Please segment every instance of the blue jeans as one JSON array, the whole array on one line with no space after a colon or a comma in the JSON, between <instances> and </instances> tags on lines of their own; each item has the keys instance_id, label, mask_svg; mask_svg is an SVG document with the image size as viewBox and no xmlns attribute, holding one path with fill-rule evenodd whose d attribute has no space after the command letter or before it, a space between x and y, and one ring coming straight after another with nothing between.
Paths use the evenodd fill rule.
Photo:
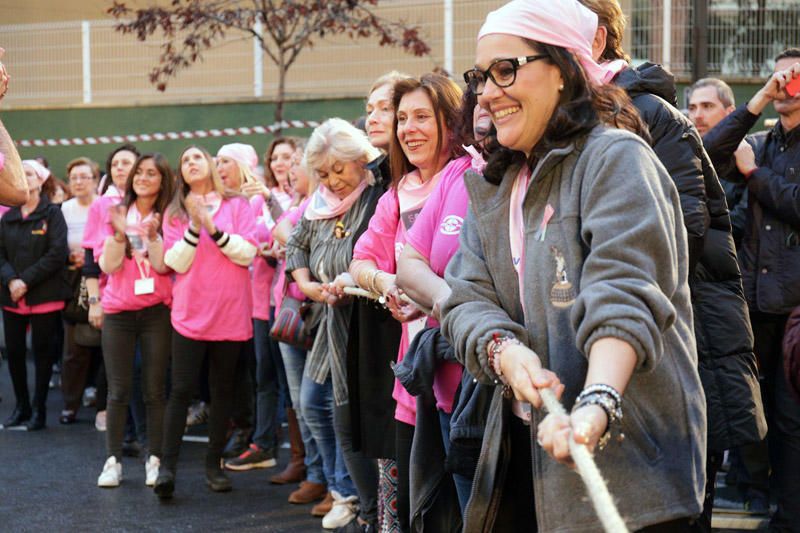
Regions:
<instances>
[{"instance_id":1,"label":"blue jeans","mask_svg":"<svg viewBox=\"0 0 800 533\"><path fill-rule=\"evenodd\" d=\"M307 480L316 483L325 484L327 483L323 468L322 458L309 428L302 413L300 398L300 390L306 358L306 350L283 343L278 343L282 357L291 401L299 426L305 450L305 456L304 463L307 469Z\"/></svg>"},{"instance_id":2,"label":"blue jeans","mask_svg":"<svg viewBox=\"0 0 800 533\"><path fill-rule=\"evenodd\" d=\"M261 448L276 452L278 443L277 436L278 412L280 380L279 374L283 374L281 355L276 342L269 336L270 322L254 318L254 341L256 364L256 389L255 393L256 405L256 413L255 430L253 436L253 442Z\"/></svg>"},{"instance_id":3,"label":"blue jeans","mask_svg":"<svg viewBox=\"0 0 800 533\"><path fill-rule=\"evenodd\" d=\"M330 374L324 384L318 384L303 374L300 391L300 402L303 415L317 445L319 452L322 457L323 469L329 490L335 490L344 497L355 495L356 491L347 469L334 427L334 407L332 383Z\"/></svg>"},{"instance_id":4,"label":"blue jeans","mask_svg":"<svg viewBox=\"0 0 800 533\"><path fill-rule=\"evenodd\" d=\"M453 472L452 476L456 490L462 517L470 497L473 479ZM439 417L445 453L449 455L450 447L450 423L452 415L439 410Z\"/></svg>"}]
</instances>

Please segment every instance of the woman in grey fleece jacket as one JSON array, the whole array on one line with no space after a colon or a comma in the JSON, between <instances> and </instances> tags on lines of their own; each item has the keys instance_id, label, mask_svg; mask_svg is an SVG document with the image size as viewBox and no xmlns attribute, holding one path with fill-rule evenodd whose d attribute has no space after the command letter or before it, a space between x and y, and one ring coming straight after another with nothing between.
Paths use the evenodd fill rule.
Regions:
<instances>
[{"instance_id":1,"label":"woman in grey fleece jacket","mask_svg":"<svg viewBox=\"0 0 800 533\"><path fill-rule=\"evenodd\" d=\"M629 102L614 88L590 88L574 55L564 48L500 33L479 38L476 68L464 75L482 106L491 111L503 150L494 154L482 176L468 172L465 178L472 205L461 235L461 247L445 273L453 293L444 306L443 332L453 343L457 356L480 382L498 384L488 419L481 457L465 519L465 531L597 531L601 528L579 478L562 463L570 463L567 438L594 448L609 425L607 409L584 403L563 419L534 410L526 416L503 397L500 379L509 385L515 398L540 407L539 388L553 387L570 410L583 389L596 384L608 385L624 396L621 402L623 442L613 440L594 457L631 531L690 531L692 518L701 512L705 463L705 402L698 375L688 284L687 236L682 222L678 194L670 178L646 142L631 133L601 126L600 122L632 122L619 113ZM538 57L528 65L514 65L514 74L495 67L500 58ZM520 276L516 270L512 242L516 225L524 241ZM531 169L528 187L513 202L515 185L526 165ZM521 211L521 226L512 219L515 208Z\"/></svg>"}]
</instances>

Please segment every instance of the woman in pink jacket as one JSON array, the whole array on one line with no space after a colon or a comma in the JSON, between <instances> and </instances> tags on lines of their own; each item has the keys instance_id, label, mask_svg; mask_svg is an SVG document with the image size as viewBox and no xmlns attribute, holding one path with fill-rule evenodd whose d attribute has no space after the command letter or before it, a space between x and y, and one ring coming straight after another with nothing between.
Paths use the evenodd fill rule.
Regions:
<instances>
[{"instance_id":1,"label":"woman in pink jacket","mask_svg":"<svg viewBox=\"0 0 800 533\"><path fill-rule=\"evenodd\" d=\"M382 295L395 318L404 324L397 361L402 359L415 335L425 327L426 317L414 306L404 303L395 284L396 262L406 241L406 234L438 183L442 170L461 147L453 141L453 134L459 125L462 91L456 84L442 75L431 73L418 78L403 79L395 83L393 94L395 117L390 148L390 159L392 186L380 199L368 229L361 237L355 247L350 272L354 280L360 287ZM397 422L396 447L398 474L398 518L404 531L408 529L409 513L408 463L416 415L416 401L396 380L392 397L397 401L395 416Z\"/></svg>"},{"instance_id":2,"label":"woman in pink jacket","mask_svg":"<svg viewBox=\"0 0 800 533\"><path fill-rule=\"evenodd\" d=\"M165 263L176 273L173 287L172 328L172 388L165 417L162 464L154 490L160 498L170 498L174 490L176 465L187 414L204 356L208 355L211 404L209 423L209 442L206 459L206 483L212 491L229 491L232 485L220 466L232 396L237 358L244 342L252 337L252 302L248 268L256 255L256 225L252 210L246 198L225 189L207 151L192 145L181 154L177 188L166 214L163 226L164 235Z\"/></svg>"}]
</instances>

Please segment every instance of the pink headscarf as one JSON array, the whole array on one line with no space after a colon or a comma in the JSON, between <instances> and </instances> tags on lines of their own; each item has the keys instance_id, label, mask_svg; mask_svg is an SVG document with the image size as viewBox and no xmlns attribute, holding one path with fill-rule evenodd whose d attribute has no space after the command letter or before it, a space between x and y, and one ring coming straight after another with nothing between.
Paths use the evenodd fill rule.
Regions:
<instances>
[{"instance_id":1,"label":"pink headscarf","mask_svg":"<svg viewBox=\"0 0 800 533\"><path fill-rule=\"evenodd\" d=\"M30 160L23 160L21 164L31 167L34 171L38 179L40 184L44 183L50 176L51 172L37 161L28 159Z\"/></svg>"},{"instance_id":2,"label":"pink headscarf","mask_svg":"<svg viewBox=\"0 0 800 533\"><path fill-rule=\"evenodd\" d=\"M254 174L256 173L259 161L258 156L254 148L250 144L236 143L223 145L217 153L217 157L227 157L232 159L245 166Z\"/></svg>"},{"instance_id":3,"label":"pink headscarf","mask_svg":"<svg viewBox=\"0 0 800 533\"><path fill-rule=\"evenodd\" d=\"M592 83L599 85L607 83L619 72L628 66L622 59L601 64L596 63L592 56L592 45L598 25L598 18L596 14L575 0L513 0L500 8L489 13L478 35L478 40L489 34L502 34L511 35L564 48L575 54Z\"/></svg>"}]
</instances>

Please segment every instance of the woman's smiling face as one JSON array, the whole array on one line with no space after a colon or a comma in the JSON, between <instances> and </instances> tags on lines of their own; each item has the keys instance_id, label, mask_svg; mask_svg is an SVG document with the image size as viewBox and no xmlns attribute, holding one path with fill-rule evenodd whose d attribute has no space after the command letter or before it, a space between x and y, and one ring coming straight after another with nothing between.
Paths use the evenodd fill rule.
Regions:
<instances>
[{"instance_id":1,"label":"woman's smiling face","mask_svg":"<svg viewBox=\"0 0 800 533\"><path fill-rule=\"evenodd\" d=\"M487 80L482 94L478 96L478 104L490 113L497 132L497 139L500 144L510 149L524 152L527 156L541 139L560 99L560 88L564 84L559 69L544 59L522 65L517 69L514 83L507 88L500 88L491 79ZM488 34L478 41L475 66L484 71L496 60L528 56L541 53L521 38L502 34Z\"/></svg>"},{"instance_id":2,"label":"woman's smiling face","mask_svg":"<svg viewBox=\"0 0 800 533\"><path fill-rule=\"evenodd\" d=\"M437 149L439 142L439 130L433 105L428 95L424 89L417 89L404 95L400 100L397 111L397 138L403 151L411 165L419 169L425 169L435 167L438 163L440 156ZM442 138L447 136L442 134Z\"/></svg>"}]
</instances>

